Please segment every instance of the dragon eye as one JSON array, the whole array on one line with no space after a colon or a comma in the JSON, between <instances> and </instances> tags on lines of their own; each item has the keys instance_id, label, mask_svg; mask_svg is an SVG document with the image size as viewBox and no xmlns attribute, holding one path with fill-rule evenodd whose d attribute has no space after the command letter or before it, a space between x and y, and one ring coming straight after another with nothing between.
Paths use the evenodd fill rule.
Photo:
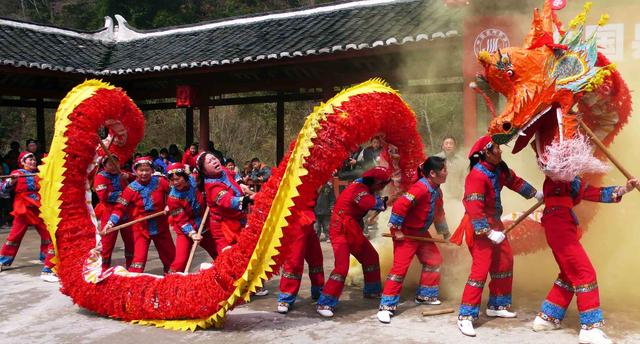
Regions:
<instances>
[{"instance_id":1,"label":"dragon eye","mask_svg":"<svg viewBox=\"0 0 640 344\"><path fill-rule=\"evenodd\" d=\"M510 70L506 70L508 71L506 72L509 77L513 77L515 73L514 72L513 70L509 69Z\"/></svg>"}]
</instances>

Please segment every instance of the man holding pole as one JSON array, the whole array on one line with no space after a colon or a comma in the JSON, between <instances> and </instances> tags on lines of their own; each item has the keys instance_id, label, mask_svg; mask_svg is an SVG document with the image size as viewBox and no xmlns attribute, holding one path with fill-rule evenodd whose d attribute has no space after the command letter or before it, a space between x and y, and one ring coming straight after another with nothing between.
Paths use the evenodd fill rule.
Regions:
<instances>
[{"instance_id":1,"label":"man holding pole","mask_svg":"<svg viewBox=\"0 0 640 344\"><path fill-rule=\"evenodd\" d=\"M203 214L206 206L203 195L197 188L196 179L189 175L185 165L181 163L173 163L167 167L167 173L172 185L167 201L169 212L169 222L176 233L176 251L175 258L169 270L169 273L183 272L186 266L191 248L193 244L202 246L209 254L214 259L217 255L215 243L210 231L207 230L205 225L203 232L199 235L198 230L203 220Z\"/></svg>"},{"instance_id":2,"label":"man holding pole","mask_svg":"<svg viewBox=\"0 0 640 344\"><path fill-rule=\"evenodd\" d=\"M389 223L390 231L393 236L394 256L393 265L387 277L384 287L377 317L380 322L389 323L399 303L403 280L415 255L422 265L420 284L416 292L415 300L417 304L437 305L441 303L439 299L440 267L442 257L435 243L431 242L408 239L405 235L419 237L432 238L428 231L430 225L435 224L436 231L447 239L450 235L444 212L442 193L439 186L446 181L447 175L446 159L436 156L431 156L419 168L419 180L410 187L407 192L394 203Z\"/></svg>"},{"instance_id":3,"label":"man holding pole","mask_svg":"<svg viewBox=\"0 0 640 344\"><path fill-rule=\"evenodd\" d=\"M469 154L470 171L466 178L463 202L466 211L461 223L451 239L454 243L461 245L464 236L473 260L469 277L464 289L457 325L461 332L468 336L476 336L473 322L478 318L483 288L488 274L491 276L489 300L486 312L488 317L515 318L517 313L511 311L511 296L513 272L513 256L509 242L503 232L504 226L500 219L503 210L500 194L504 185L528 199L534 197L541 200L542 194L512 171L502 159L500 146L493 142L489 135L480 138L473 146Z\"/></svg>"},{"instance_id":4,"label":"man holding pole","mask_svg":"<svg viewBox=\"0 0 640 344\"><path fill-rule=\"evenodd\" d=\"M152 161L150 157L143 156L136 159L133 166L136 174L136 180L127 186L118 200L117 204L103 229L103 233L109 233L111 228L121 220L126 212L133 221L134 255L129 271L143 273L146 263L150 241L153 240L166 273L175 257L175 247L168 226L166 214L163 214L166 206L166 199L169 189L169 183L164 177L153 175ZM157 213L159 216L139 222L134 221Z\"/></svg>"}]
</instances>

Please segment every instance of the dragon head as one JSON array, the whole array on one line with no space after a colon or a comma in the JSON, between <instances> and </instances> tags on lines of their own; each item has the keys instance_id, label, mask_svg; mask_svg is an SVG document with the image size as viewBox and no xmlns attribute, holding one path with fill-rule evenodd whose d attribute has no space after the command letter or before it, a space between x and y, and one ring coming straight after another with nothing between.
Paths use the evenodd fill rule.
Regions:
<instances>
[{"instance_id":1,"label":"dragon head","mask_svg":"<svg viewBox=\"0 0 640 344\"><path fill-rule=\"evenodd\" d=\"M489 133L497 144L505 144L515 139L513 153L518 153L532 141L540 166L547 175L558 180L572 180L576 175L606 171L606 166L595 157L590 146L579 130L579 120L583 120L608 144L626 122L631 109L631 103L628 88L614 67L597 49L595 33L585 37L585 19L591 3L585 4L585 10L571 22L571 29L565 33L551 8L546 0L541 14L536 8L530 31L522 47L510 47L491 54L483 50L477 58L484 68L484 77L492 89L506 97L505 109L490 122ZM607 16L603 16L599 24L603 25Z\"/></svg>"}]
</instances>

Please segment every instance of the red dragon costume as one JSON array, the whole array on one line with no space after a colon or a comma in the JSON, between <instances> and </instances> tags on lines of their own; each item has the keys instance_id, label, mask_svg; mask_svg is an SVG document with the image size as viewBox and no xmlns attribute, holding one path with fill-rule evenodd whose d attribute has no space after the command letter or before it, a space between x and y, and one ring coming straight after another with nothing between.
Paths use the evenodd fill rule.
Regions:
<instances>
[{"instance_id":1,"label":"red dragon costume","mask_svg":"<svg viewBox=\"0 0 640 344\"><path fill-rule=\"evenodd\" d=\"M535 11L531 29L522 47L511 47L494 53L480 52L479 59L484 68L484 78L494 90L503 94L507 99L505 110L491 121L489 132L495 142L504 143L516 138L513 153L521 151L534 138L532 145L536 153L538 164L546 176L543 189L545 206L542 222L546 238L560 269L560 273L533 324L534 330L557 329L574 294L576 294L581 326L579 338L581 343L611 343L599 328L604 323L599 301L595 270L579 240L577 220L572 208L582 200L608 203L617 201L635 182L634 178L624 187L609 187L601 188L588 185L582 175L604 173L607 169L606 165L595 156L587 138L579 131L581 122L588 126L605 145L609 144L627 122L631 109L631 99L628 88L617 70L602 53L597 52L596 34L585 34L585 19L591 3L570 23L566 31L556 17L549 2L545 1L542 12ZM598 25L605 25L607 16L602 16Z\"/></svg>"}]
</instances>

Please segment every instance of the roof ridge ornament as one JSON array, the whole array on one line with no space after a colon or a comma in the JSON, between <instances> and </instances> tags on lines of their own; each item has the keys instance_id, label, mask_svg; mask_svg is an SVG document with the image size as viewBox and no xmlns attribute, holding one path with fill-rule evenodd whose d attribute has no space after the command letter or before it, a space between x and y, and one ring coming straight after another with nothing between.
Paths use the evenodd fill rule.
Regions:
<instances>
[{"instance_id":1,"label":"roof ridge ornament","mask_svg":"<svg viewBox=\"0 0 640 344\"><path fill-rule=\"evenodd\" d=\"M116 14L115 17L117 24L114 28L114 40L117 42L124 41L128 41L142 38L146 35L131 28L128 23L126 19L120 14Z\"/></svg>"}]
</instances>

